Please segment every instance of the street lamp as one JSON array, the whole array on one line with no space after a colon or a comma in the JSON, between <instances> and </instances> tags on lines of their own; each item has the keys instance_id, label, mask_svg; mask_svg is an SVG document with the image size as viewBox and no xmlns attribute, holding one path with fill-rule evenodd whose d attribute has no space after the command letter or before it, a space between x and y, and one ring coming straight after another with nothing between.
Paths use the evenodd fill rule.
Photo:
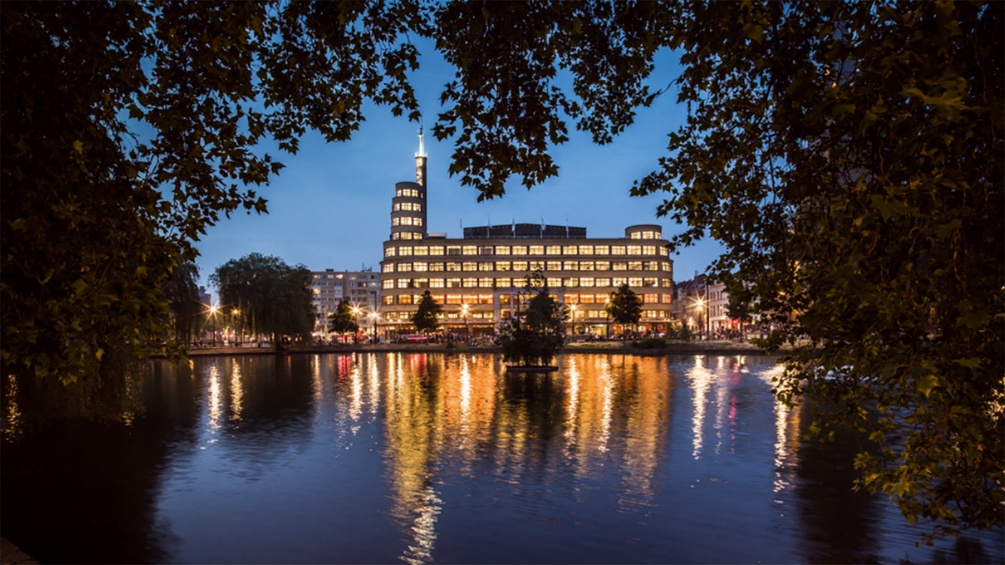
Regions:
<instances>
[{"instance_id":1,"label":"street lamp","mask_svg":"<svg viewBox=\"0 0 1005 565\"><path fill-rule=\"evenodd\" d=\"M232 311L232 318L236 319L235 328L235 343L239 348L241 344L240 319L240 309L234 308Z\"/></svg>"},{"instance_id":2,"label":"street lamp","mask_svg":"<svg viewBox=\"0 0 1005 565\"><path fill-rule=\"evenodd\" d=\"M466 331L466 341L470 342L470 333L468 323L468 317L469 307L467 304L463 304L461 309L461 313L464 319Z\"/></svg>"},{"instance_id":3,"label":"street lamp","mask_svg":"<svg viewBox=\"0 0 1005 565\"><path fill-rule=\"evenodd\" d=\"M703 309L705 306L705 302L703 298L700 297L696 299L695 306L698 315L698 319L701 320L701 316Z\"/></svg>"},{"instance_id":4,"label":"street lamp","mask_svg":"<svg viewBox=\"0 0 1005 565\"><path fill-rule=\"evenodd\" d=\"M379 313L375 312L371 312L369 315L372 321L373 325L373 343L376 344L377 342L377 322L379 318Z\"/></svg>"},{"instance_id":5,"label":"street lamp","mask_svg":"<svg viewBox=\"0 0 1005 565\"><path fill-rule=\"evenodd\" d=\"M212 345L215 346L216 344L216 315L218 308L215 304L211 304L210 309L210 314L212 321Z\"/></svg>"},{"instance_id":6,"label":"street lamp","mask_svg":"<svg viewBox=\"0 0 1005 565\"><path fill-rule=\"evenodd\" d=\"M574 304L570 306L571 322L571 327L573 336L577 335L576 334L576 329L575 324L576 318L576 314L578 310L578 305Z\"/></svg>"}]
</instances>

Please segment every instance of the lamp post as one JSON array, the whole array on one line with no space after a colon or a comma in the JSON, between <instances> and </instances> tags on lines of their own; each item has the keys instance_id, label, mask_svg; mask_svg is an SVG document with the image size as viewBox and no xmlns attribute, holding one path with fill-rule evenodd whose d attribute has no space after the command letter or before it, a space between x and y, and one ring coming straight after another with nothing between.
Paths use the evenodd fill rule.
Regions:
<instances>
[{"instance_id":1,"label":"lamp post","mask_svg":"<svg viewBox=\"0 0 1005 565\"><path fill-rule=\"evenodd\" d=\"M464 320L466 332L466 342L470 342L470 333L468 323L468 317L469 307L467 304L463 304L461 309L461 313Z\"/></svg>"},{"instance_id":2,"label":"lamp post","mask_svg":"<svg viewBox=\"0 0 1005 565\"><path fill-rule=\"evenodd\" d=\"M211 304L210 310L210 314L212 321L212 345L215 346L216 344L216 314L219 308L215 304Z\"/></svg>"},{"instance_id":3,"label":"lamp post","mask_svg":"<svg viewBox=\"0 0 1005 565\"><path fill-rule=\"evenodd\" d=\"M571 332L574 337L576 334L576 328L575 324L576 318L576 314L578 310L578 305L574 304L570 306L571 322Z\"/></svg>"},{"instance_id":4,"label":"lamp post","mask_svg":"<svg viewBox=\"0 0 1005 565\"><path fill-rule=\"evenodd\" d=\"M352 305L351 310L353 313L354 321L357 321L357 335L359 330L358 327L358 321L360 316L361 310L358 306L353 306ZM356 338L354 334L354 343L356 342Z\"/></svg>"},{"instance_id":5,"label":"lamp post","mask_svg":"<svg viewBox=\"0 0 1005 565\"><path fill-rule=\"evenodd\" d=\"M380 315L376 312L371 312L370 315L373 325L373 344L377 344L377 323Z\"/></svg>"},{"instance_id":6,"label":"lamp post","mask_svg":"<svg viewBox=\"0 0 1005 565\"><path fill-rule=\"evenodd\" d=\"M701 321L703 308L705 308L705 302L703 298L700 297L696 299L695 307L697 311L697 315L699 322Z\"/></svg>"},{"instance_id":7,"label":"lamp post","mask_svg":"<svg viewBox=\"0 0 1005 565\"><path fill-rule=\"evenodd\" d=\"M232 317L234 321L234 325L235 337L234 341L239 348L241 344L240 319L240 309L235 307L232 311Z\"/></svg>"}]
</instances>

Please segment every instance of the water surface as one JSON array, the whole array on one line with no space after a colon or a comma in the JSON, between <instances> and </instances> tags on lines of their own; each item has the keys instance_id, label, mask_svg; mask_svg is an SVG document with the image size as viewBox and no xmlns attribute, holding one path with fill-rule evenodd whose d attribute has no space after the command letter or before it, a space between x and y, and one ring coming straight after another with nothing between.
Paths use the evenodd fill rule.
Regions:
<instances>
[{"instance_id":1,"label":"water surface","mask_svg":"<svg viewBox=\"0 0 1005 565\"><path fill-rule=\"evenodd\" d=\"M770 380L776 370L770 357L565 355L555 374L507 374L498 356L406 353L342 354L197 358L191 370L156 362L143 388L146 410L128 426L75 426L3 445L3 534L43 562L327 563L789 563L1003 562L1001 533L916 549L918 534L884 498L852 492L854 439L824 445L801 441L811 409L783 407L772 399Z\"/></svg>"}]
</instances>

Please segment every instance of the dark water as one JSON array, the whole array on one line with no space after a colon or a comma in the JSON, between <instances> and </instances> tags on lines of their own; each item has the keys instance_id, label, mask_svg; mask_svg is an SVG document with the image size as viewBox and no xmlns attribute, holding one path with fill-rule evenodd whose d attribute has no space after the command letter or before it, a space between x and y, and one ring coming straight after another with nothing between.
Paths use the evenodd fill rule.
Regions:
<instances>
[{"instance_id":1,"label":"dark water","mask_svg":"<svg viewBox=\"0 0 1005 565\"><path fill-rule=\"evenodd\" d=\"M333 354L196 359L191 370L158 363L142 389L147 410L118 427L79 425L5 443L2 452L2 534L43 562L325 563L794 563L1003 562L1002 532L916 549L919 531L909 528L886 499L852 492L854 440L825 445L800 441L811 409L780 407L770 394L771 358L568 355L555 375L508 375L495 355Z\"/></svg>"}]
</instances>

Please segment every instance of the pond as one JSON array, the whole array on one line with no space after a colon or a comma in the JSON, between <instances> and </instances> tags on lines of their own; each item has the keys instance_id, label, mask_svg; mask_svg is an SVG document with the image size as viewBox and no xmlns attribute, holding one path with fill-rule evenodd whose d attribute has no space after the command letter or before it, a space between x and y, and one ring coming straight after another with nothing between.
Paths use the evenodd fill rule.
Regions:
<instances>
[{"instance_id":1,"label":"pond","mask_svg":"<svg viewBox=\"0 0 1005 565\"><path fill-rule=\"evenodd\" d=\"M314 563L790 563L1003 562L1002 532L915 548L920 532L908 526L885 497L852 492L854 439L824 445L801 440L811 415L807 406L788 408L775 402L769 382L777 369L770 357L566 355L559 358L560 371L550 374L511 374L493 354L355 353L195 358L191 369L155 362L141 389L145 409L138 415L124 414L122 426L74 425L4 443L2 460L2 534L41 562Z\"/></svg>"}]
</instances>

